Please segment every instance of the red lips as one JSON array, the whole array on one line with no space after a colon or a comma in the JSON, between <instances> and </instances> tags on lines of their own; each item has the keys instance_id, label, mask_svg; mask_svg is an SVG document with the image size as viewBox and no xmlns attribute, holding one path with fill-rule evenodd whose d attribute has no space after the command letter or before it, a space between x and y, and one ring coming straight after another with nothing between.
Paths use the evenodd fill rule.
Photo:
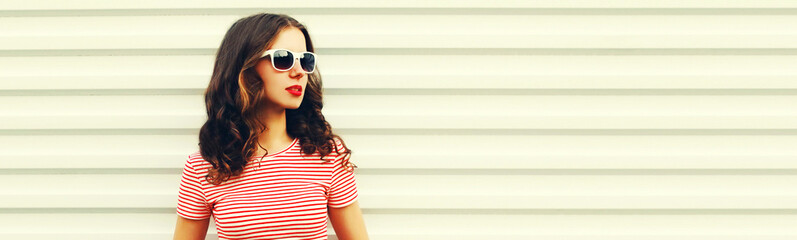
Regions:
<instances>
[{"instance_id":1,"label":"red lips","mask_svg":"<svg viewBox=\"0 0 797 240\"><path fill-rule=\"evenodd\" d=\"M301 96L302 94L302 87L299 85L294 85L287 88L286 89L288 92L296 96Z\"/></svg>"},{"instance_id":2,"label":"red lips","mask_svg":"<svg viewBox=\"0 0 797 240\"><path fill-rule=\"evenodd\" d=\"M302 90L302 86L300 85L295 85L291 86L285 89L287 90L291 90L300 91Z\"/></svg>"}]
</instances>

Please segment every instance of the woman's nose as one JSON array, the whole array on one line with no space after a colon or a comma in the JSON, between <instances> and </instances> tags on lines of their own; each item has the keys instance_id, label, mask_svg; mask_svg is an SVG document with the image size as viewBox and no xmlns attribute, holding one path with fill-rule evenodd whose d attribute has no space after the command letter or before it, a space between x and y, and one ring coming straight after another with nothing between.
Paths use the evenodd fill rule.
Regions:
<instances>
[{"instance_id":1,"label":"woman's nose","mask_svg":"<svg viewBox=\"0 0 797 240\"><path fill-rule=\"evenodd\" d=\"M294 59L295 63L293 67L290 71L292 77L297 78L301 78L305 73L301 65L299 58L296 58Z\"/></svg>"}]
</instances>

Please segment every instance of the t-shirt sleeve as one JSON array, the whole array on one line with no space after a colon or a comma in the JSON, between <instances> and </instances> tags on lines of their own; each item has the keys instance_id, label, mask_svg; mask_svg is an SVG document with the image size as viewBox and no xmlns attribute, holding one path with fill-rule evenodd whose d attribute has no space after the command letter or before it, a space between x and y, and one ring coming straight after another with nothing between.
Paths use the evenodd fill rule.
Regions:
<instances>
[{"instance_id":1,"label":"t-shirt sleeve","mask_svg":"<svg viewBox=\"0 0 797 240\"><path fill-rule=\"evenodd\" d=\"M201 220L209 218L211 214L210 208L208 206L199 179L200 179L197 173L191 164L190 157L189 157L184 166L182 171L182 175L179 187L178 197L177 214L185 218L195 220Z\"/></svg>"},{"instance_id":2,"label":"t-shirt sleeve","mask_svg":"<svg viewBox=\"0 0 797 240\"><path fill-rule=\"evenodd\" d=\"M354 168L342 166L340 162L344 160L342 155L335 158L332 174L332 179L329 191L328 207L341 208L349 205L356 201L358 197L357 185L354 173ZM349 155L344 158L348 158L352 155ZM338 147L343 147L339 143Z\"/></svg>"}]
</instances>

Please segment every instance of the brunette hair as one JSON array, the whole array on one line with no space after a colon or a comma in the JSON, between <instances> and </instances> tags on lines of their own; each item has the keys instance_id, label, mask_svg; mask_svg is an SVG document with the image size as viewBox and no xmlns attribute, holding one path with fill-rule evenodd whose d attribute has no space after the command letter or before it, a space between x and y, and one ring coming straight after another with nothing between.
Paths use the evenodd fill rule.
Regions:
<instances>
[{"instance_id":1,"label":"brunette hair","mask_svg":"<svg viewBox=\"0 0 797 240\"><path fill-rule=\"evenodd\" d=\"M256 111L264 104L265 92L263 82L252 67L259 61L261 55L272 43L277 34L289 27L299 28L306 39L307 51L314 52L311 39L305 26L293 18L283 14L261 13L242 18L233 23L225 35L217 52L212 75L208 87L204 92L208 119L201 128L199 134L199 146L202 157L213 166L205 177L209 183L217 185L241 174L249 159L255 156L259 133L265 130L266 126L257 116ZM308 75L308 81L301 105L296 109L286 109L286 129L289 136L300 139L302 153L307 154L319 152L321 160L328 162L324 157L334 151L338 154L343 154L342 166L350 172L357 166L349 162L351 152L340 137L332 132L331 126L325 119L321 111L323 106L321 76L317 66L314 71ZM342 144L343 152L337 147L338 141Z\"/></svg>"}]
</instances>

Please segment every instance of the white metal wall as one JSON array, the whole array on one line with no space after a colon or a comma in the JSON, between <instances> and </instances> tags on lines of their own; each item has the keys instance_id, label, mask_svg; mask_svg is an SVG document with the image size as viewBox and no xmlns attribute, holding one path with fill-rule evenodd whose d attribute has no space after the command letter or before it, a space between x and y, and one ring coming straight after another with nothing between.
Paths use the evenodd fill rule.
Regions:
<instances>
[{"instance_id":1,"label":"white metal wall","mask_svg":"<svg viewBox=\"0 0 797 240\"><path fill-rule=\"evenodd\" d=\"M315 42L326 89L325 115L354 151L361 205L371 239L703 239L797 239L797 18L797 1L666 1L660 0L558 1L100 1L0 1L0 239L170 239L174 228L177 186L184 157L196 150L197 132L204 119L202 92L210 77L214 52L232 21L259 11L286 13L307 24ZM211 225L209 239L217 237Z\"/></svg>"}]
</instances>

